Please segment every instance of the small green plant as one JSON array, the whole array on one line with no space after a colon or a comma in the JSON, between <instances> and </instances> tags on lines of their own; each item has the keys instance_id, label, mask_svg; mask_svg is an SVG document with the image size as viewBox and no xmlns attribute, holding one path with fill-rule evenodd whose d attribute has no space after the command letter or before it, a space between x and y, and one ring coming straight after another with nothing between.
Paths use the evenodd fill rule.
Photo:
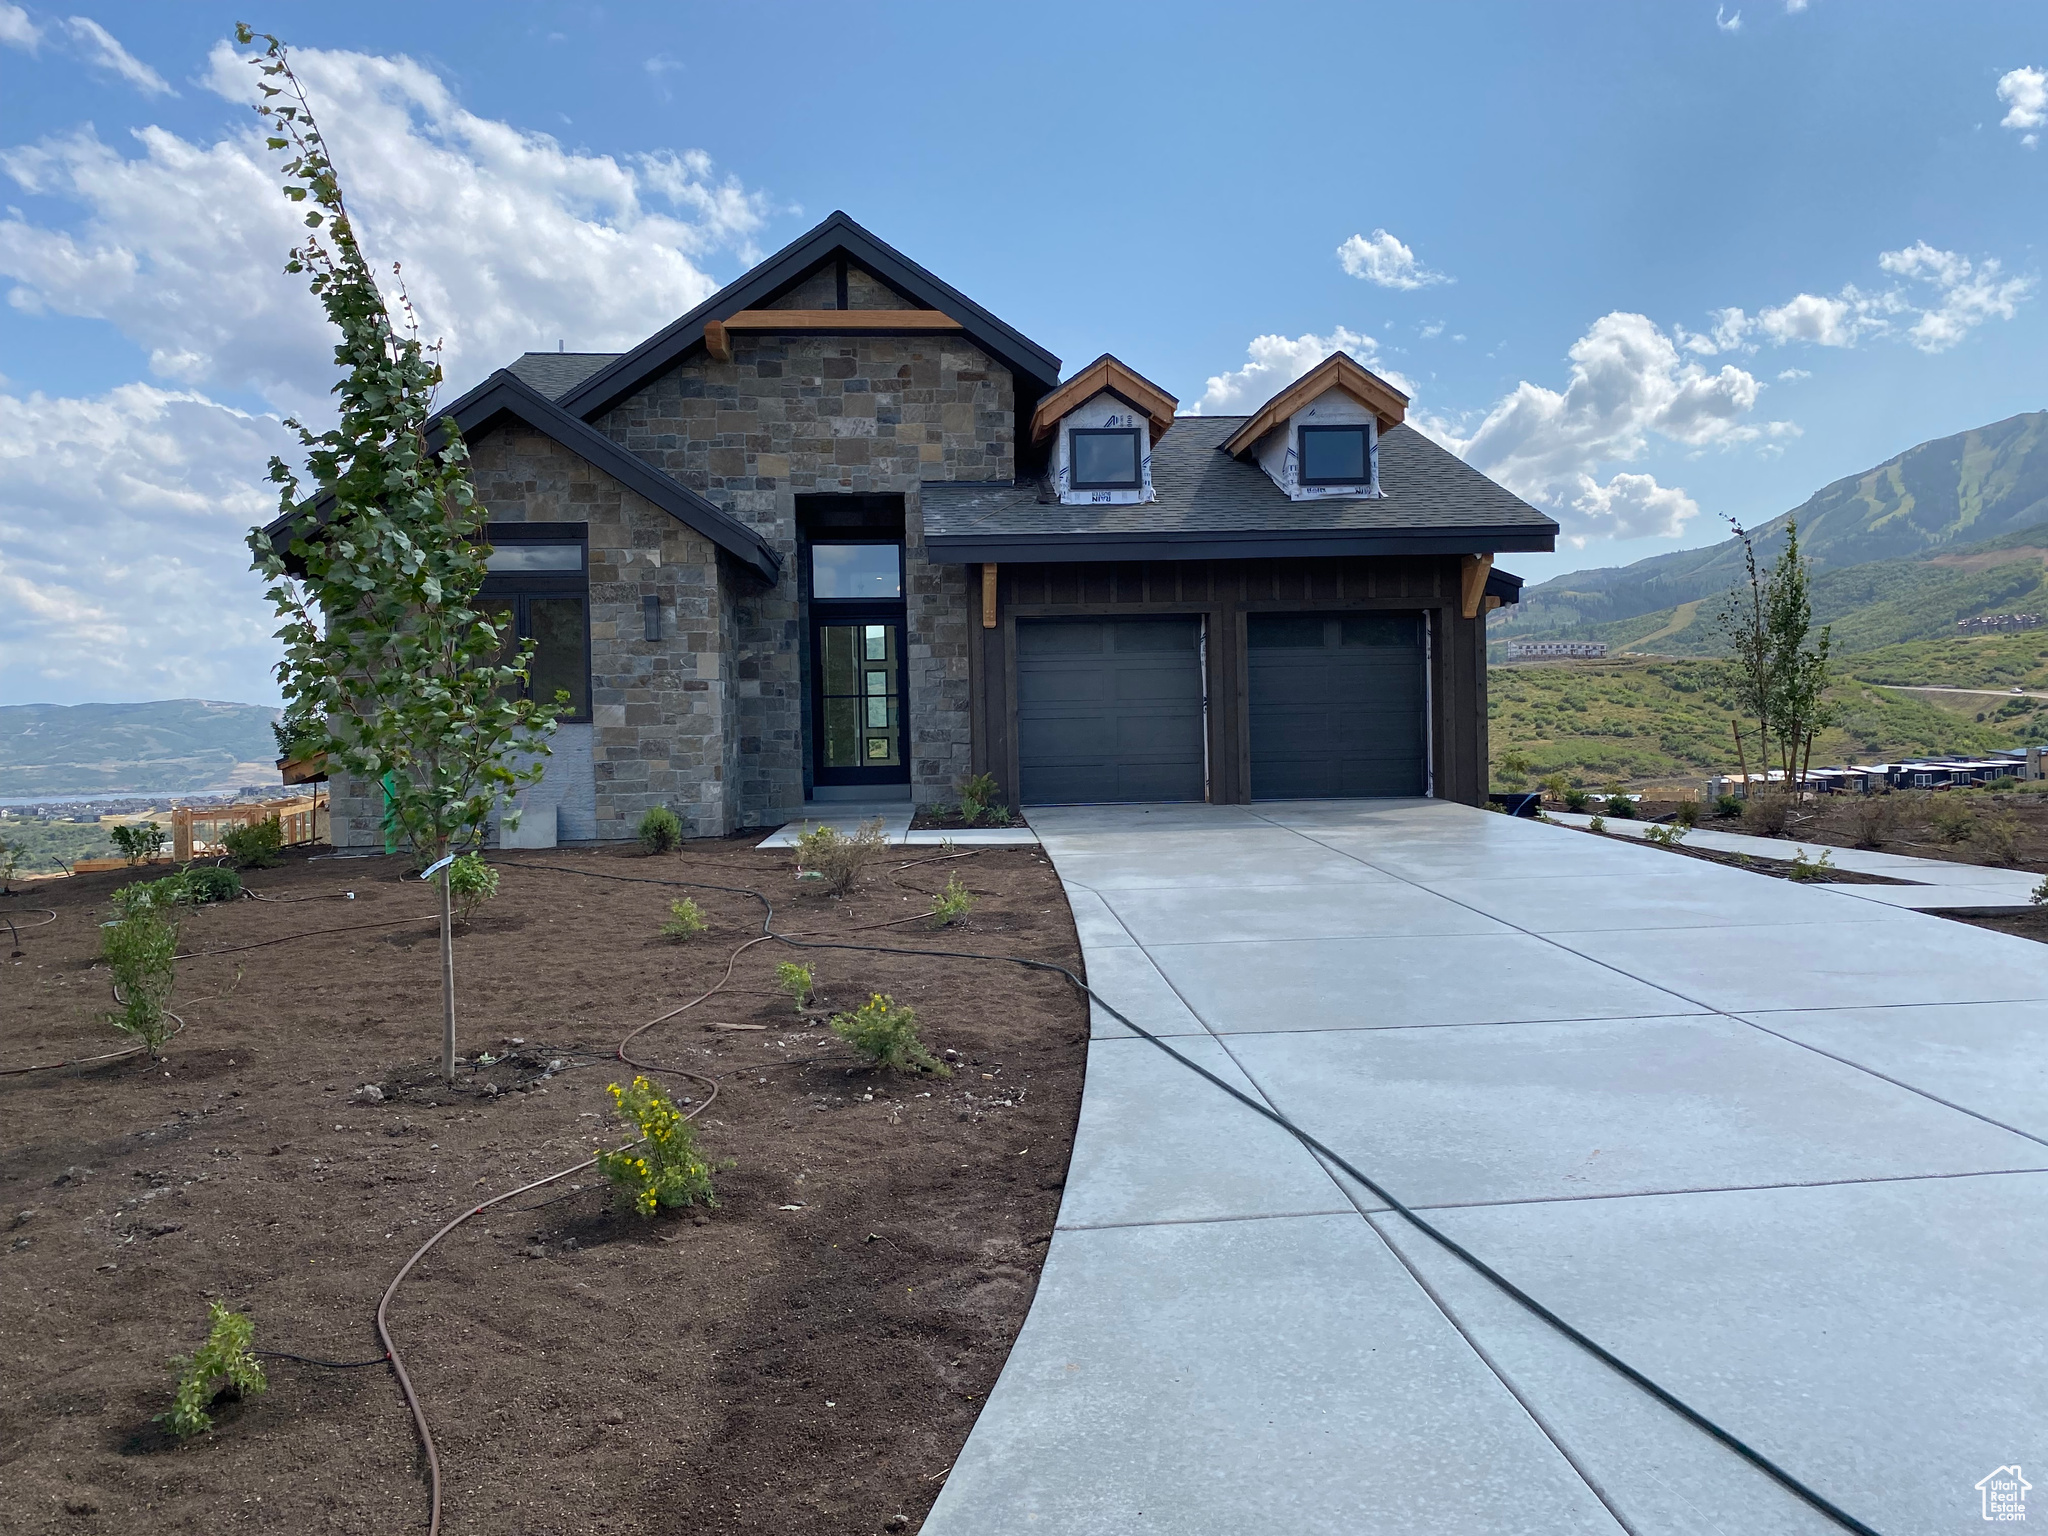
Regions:
<instances>
[{"instance_id":1,"label":"small green plant","mask_svg":"<svg viewBox=\"0 0 2048 1536\"><path fill-rule=\"evenodd\" d=\"M2044 877L2031 894L2030 900L2034 905L2048 905L2048 877Z\"/></svg>"},{"instance_id":2,"label":"small green plant","mask_svg":"<svg viewBox=\"0 0 2048 1536\"><path fill-rule=\"evenodd\" d=\"M795 845L798 867L803 874L818 876L830 893L843 894L852 888L868 864L886 851L888 840L881 820L877 818L864 823L850 836L829 825L819 825L800 834Z\"/></svg>"},{"instance_id":3,"label":"small green plant","mask_svg":"<svg viewBox=\"0 0 2048 1536\"><path fill-rule=\"evenodd\" d=\"M1629 796L1618 791L1607 795L1605 803L1606 814L1622 819L1635 819L1637 815L1636 802Z\"/></svg>"},{"instance_id":4,"label":"small green plant","mask_svg":"<svg viewBox=\"0 0 2048 1536\"><path fill-rule=\"evenodd\" d=\"M209 1304L209 1330L207 1340L190 1356L173 1357L172 1366L177 1376L172 1407L158 1418L173 1436L183 1439L210 1429L213 1422L208 1410L221 1395L253 1396L267 1389L264 1373L253 1352L253 1319L216 1301Z\"/></svg>"},{"instance_id":5,"label":"small green plant","mask_svg":"<svg viewBox=\"0 0 2048 1536\"><path fill-rule=\"evenodd\" d=\"M685 897L672 900L669 906L669 914L659 930L663 936L679 943L686 942L702 934L707 926L701 910L693 899Z\"/></svg>"},{"instance_id":6,"label":"small green plant","mask_svg":"<svg viewBox=\"0 0 2048 1536\"><path fill-rule=\"evenodd\" d=\"M1831 853L1824 849L1817 860L1809 858L1803 847L1798 851L1787 872L1789 879L1798 882L1815 882L1827 880L1833 872Z\"/></svg>"},{"instance_id":7,"label":"small green plant","mask_svg":"<svg viewBox=\"0 0 2048 1536\"><path fill-rule=\"evenodd\" d=\"M106 1016L116 1028L137 1038L154 1058L170 1035L172 1019L165 1008L176 981L175 962L180 931L179 910L183 900L182 893L155 890L178 881L173 879L126 887L114 897L115 919L102 925L102 953L112 973L118 1008Z\"/></svg>"},{"instance_id":8,"label":"small green plant","mask_svg":"<svg viewBox=\"0 0 2048 1536\"><path fill-rule=\"evenodd\" d=\"M4 839L0 839L0 894L11 894L11 881L18 870L24 851L19 845Z\"/></svg>"},{"instance_id":9,"label":"small green plant","mask_svg":"<svg viewBox=\"0 0 2048 1536\"><path fill-rule=\"evenodd\" d=\"M1564 791L1562 797L1565 809L1573 813L1584 813L1592 804L1592 797L1590 793L1578 787L1567 787Z\"/></svg>"},{"instance_id":10,"label":"small green plant","mask_svg":"<svg viewBox=\"0 0 2048 1536\"><path fill-rule=\"evenodd\" d=\"M181 889L179 899L191 905L201 905L234 900L242 894L243 886L240 876L232 870L216 865L192 866L155 884L168 885L175 880Z\"/></svg>"},{"instance_id":11,"label":"small green plant","mask_svg":"<svg viewBox=\"0 0 2048 1536\"><path fill-rule=\"evenodd\" d=\"M1930 825L1943 841L1954 844L1969 840L1976 828L1977 819L1971 807L1960 797L1946 796L1937 799L1929 815Z\"/></svg>"},{"instance_id":12,"label":"small green plant","mask_svg":"<svg viewBox=\"0 0 2048 1536\"><path fill-rule=\"evenodd\" d=\"M1508 748L1501 753L1493 766L1493 780L1508 791L1521 791L1535 769L1526 754L1516 748Z\"/></svg>"},{"instance_id":13,"label":"small green plant","mask_svg":"<svg viewBox=\"0 0 2048 1536\"><path fill-rule=\"evenodd\" d=\"M1674 848L1682 844L1691 829L1686 825L1677 823L1666 825L1653 824L1645 827L1644 836L1647 841L1669 848Z\"/></svg>"},{"instance_id":14,"label":"small green plant","mask_svg":"<svg viewBox=\"0 0 2048 1536\"><path fill-rule=\"evenodd\" d=\"M809 965L783 961L777 965L776 974L779 988L791 998L800 1014L806 1010L815 994L815 984L813 968Z\"/></svg>"},{"instance_id":15,"label":"small green plant","mask_svg":"<svg viewBox=\"0 0 2048 1536\"><path fill-rule=\"evenodd\" d=\"M108 835L113 845L129 865L152 861L161 856L169 840L158 823L152 822L114 826Z\"/></svg>"},{"instance_id":16,"label":"small green plant","mask_svg":"<svg viewBox=\"0 0 2048 1536\"><path fill-rule=\"evenodd\" d=\"M989 825L1000 828L1010 826L1014 818L1011 810L1006 804L996 803L986 807L985 820Z\"/></svg>"},{"instance_id":17,"label":"small green plant","mask_svg":"<svg viewBox=\"0 0 2048 1536\"><path fill-rule=\"evenodd\" d=\"M947 926L966 915L977 899L961 881L957 873L951 873L944 889L933 896L929 925L936 928Z\"/></svg>"},{"instance_id":18,"label":"small green plant","mask_svg":"<svg viewBox=\"0 0 2048 1536\"><path fill-rule=\"evenodd\" d=\"M1689 830L1697 826L1701 812L1700 801L1688 799L1679 801L1673 816L1674 823Z\"/></svg>"},{"instance_id":19,"label":"small green plant","mask_svg":"<svg viewBox=\"0 0 2048 1536\"><path fill-rule=\"evenodd\" d=\"M959 808L963 823L973 826L990 807L998 792L998 784L993 775L985 772L967 777L961 783Z\"/></svg>"},{"instance_id":20,"label":"small green plant","mask_svg":"<svg viewBox=\"0 0 2048 1536\"><path fill-rule=\"evenodd\" d=\"M1589 820L1587 830L1597 833L1603 833L1607 830L1605 818L1596 814Z\"/></svg>"},{"instance_id":21,"label":"small green plant","mask_svg":"<svg viewBox=\"0 0 2048 1536\"><path fill-rule=\"evenodd\" d=\"M1786 831L1792 812L1792 798L1786 790L1776 787L1760 787L1752 790L1744 802L1741 816L1747 830L1759 836L1780 836Z\"/></svg>"},{"instance_id":22,"label":"small green plant","mask_svg":"<svg viewBox=\"0 0 2048 1536\"><path fill-rule=\"evenodd\" d=\"M896 1004L890 995L872 994L869 1002L852 1014L835 1015L830 1022L832 1032L873 1063L903 1072L928 1072L944 1077L951 1071L928 1051L918 1036L914 1009Z\"/></svg>"},{"instance_id":23,"label":"small green plant","mask_svg":"<svg viewBox=\"0 0 2048 1536\"><path fill-rule=\"evenodd\" d=\"M640 1138L625 1148L600 1151L596 1159L599 1170L611 1181L620 1204L644 1217L652 1217L658 1208L695 1205L716 1206L711 1178L714 1168L697 1149L693 1125L675 1105L667 1092L644 1075L636 1075L629 1087L614 1083L607 1087L619 1115L637 1130Z\"/></svg>"},{"instance_id":24,"label":"small green plant","mask_svg":"<svg viewBox=\"0 0 2048 1536\"><path fill-rule=\"evenodd\" d=\"M1743 800L1732 794L1725 794L1718 797L1714 802L1712 815L1717 819L1738 819L1743 813Z\"/></svg>"},{"instance_id":25,"label":"small green plant","mask_svg":"<svg viewBox=\"0 0 2048 1536\"><path fill-rule=\"evenodd\" d=\"M499 887L499 872L486 863L479 853L472 851L456 857L447 870L449 889L463 921L468 922L480 907L495 897Z\"/></svg>"},{"instance_id":26,"label":"small green plant","mask_svg":"<svg viewBox=\"0 0 2048 1536\"><path fill-rule=\"evenodd\" d=\"M637 835L642 846L650 854L661 854L673 851L681 844L683 828L681 821L674 811L666 807L654 807L645 813L638 824Z\"/></svg>"},{"instance_id":27,"label":"small green plant","mask_svg":"<svg viewBox=\"0 0 2048 1536\"><path fill-rule=\"evenodd\" d=\"M1979 819L1971 834L1971 840L1982 849L1987 860L1995 865L2008 866L2018 861L2022 827L2018 817L2007 809Z\"/></svg>"},{"instance_id":28,"label":"small green plant","mask_svg":"<svg viewBox=\"0 0 2048 1536\"><path fill-rule=\"evenodd\" d=\"M274 815L263 821L229 830L222 838L222 844L231 866L237 870L272 867L280 862L278 856L284 842L280 819Z\"/></svg>"}]
</instances>

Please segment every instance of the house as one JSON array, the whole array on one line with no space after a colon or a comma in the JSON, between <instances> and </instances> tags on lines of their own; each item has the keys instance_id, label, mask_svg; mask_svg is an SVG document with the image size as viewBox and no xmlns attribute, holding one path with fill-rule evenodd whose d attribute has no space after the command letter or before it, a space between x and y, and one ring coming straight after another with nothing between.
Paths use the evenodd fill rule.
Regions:
<instances>
[{"instance_id":1,"label":"house","mask_svg":"<svg viewBox=\"0 0 2048 1536\"><path fill-rule=\"evenodd\" d=\"M532 688L572 699L529 807L553 806L563 840L627 838L650 806L672 807L696 836L796 819L815 801L944 800L970 772L993 773L1009 803L1427 794L1483 804L1487 784L1485 611L1519 596L1520 580L1492 568L1496 552L1552 549L1557 525L1404 423L1405 396L1345 355L1335 355L1246 417L1183 415L1169 393L1109 355L1062 379L1059 359L841 213L835 215L626 354L528 353L445 409L466 438L493 548L484 596L538 642ZM344 780L333 787L336 846L379 842L374 790Z\"/></svg>"}]
</instances>

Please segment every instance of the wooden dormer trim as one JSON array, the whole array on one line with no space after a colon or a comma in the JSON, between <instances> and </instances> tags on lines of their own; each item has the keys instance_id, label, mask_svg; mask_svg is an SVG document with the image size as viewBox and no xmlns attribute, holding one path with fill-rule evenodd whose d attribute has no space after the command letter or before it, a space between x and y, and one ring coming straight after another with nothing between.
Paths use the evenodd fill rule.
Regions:
<instances>
[{"instance_id":1,"label":"wooden dormer trim","mask_svg":"<svg viewBox=\"0 0 2048 1536\"><path fill-rule=\"evenodd\" d=\"M1261 438L1333 388L1345 393L1376 414L1381 431L1403 423L1408 396L1339 351L1271 399L1221 445L1224 451L1240 459L1253 452Z\"/></svg>"},{"instance_id":2,"label":"wooden dormer trim","mask_svg":"<svg viewBox=\"0 0 2048 1536\"><path fill-rule=\"evenodd\" d=\"M1107 353L1042 398L1032 417L1030 435L1033 443L1043 442L1056 431L1059 423L1067 414L1099 393L1112 393L1148 420L1150 442L1155 445L1172 425L1179 404L1175 398Z\"/></svg>"},{"instance_id":3,"label":"wooden dormer trim","mask_svg":"<svg viewBox=\"0 0 2048 1536\"><path fill-rule=\"evenodd\" d=\"M703 337L709 354L719 362L731 361L729 333L736 331L773 332L902 333L960 332L963 324L938 310L912 309L752 309L738 311L722 320L706 320Z\"/></svg>"}]
</instances>

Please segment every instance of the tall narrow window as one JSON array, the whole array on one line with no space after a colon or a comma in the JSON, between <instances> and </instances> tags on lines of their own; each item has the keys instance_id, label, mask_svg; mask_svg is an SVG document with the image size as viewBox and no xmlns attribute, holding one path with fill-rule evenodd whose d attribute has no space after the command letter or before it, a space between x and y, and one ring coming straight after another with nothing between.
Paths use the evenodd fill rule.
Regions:
<instances>
[{"instance_id":1,"label":"tall narrow window","mask_svg":"<svg viewBox=\"0 0 2048 1536\"><path fill-rule=\"evenodd\" d=\"M812 648L810 673L814 785L838 787L905 783L909 778L905 712L907 632L903 556L901 539L862 538L850 531L835 537L820 537L806 546Z\"/></svg>"},{"instance_id":2,"label":"tall narrow window","mask_svg":"<svg viewBox=\"0 0 2048 1536\"><path fill-rule=\"evenodd\" d=\"M535 643L523 695L547 702L568 696L559 719L566 724L591 720L588 610L587 529L585 524L492 524L485 535L492 545L479 604L504 630L506 656L514 654L520 641L532 639Z\"/></svg>"},{"instance_id":3,"label":"tall narrow window","mask_svg":"<svg viewBox=\"0 0 2048 1536\"><path fill-rule=\"evenodd\" d=\"M1107 428L1071 428L1068 433L1070 461L1070 486L1076 490L1130 490L1142 488L1142 429Z\"/></svg>"}]
</instances>

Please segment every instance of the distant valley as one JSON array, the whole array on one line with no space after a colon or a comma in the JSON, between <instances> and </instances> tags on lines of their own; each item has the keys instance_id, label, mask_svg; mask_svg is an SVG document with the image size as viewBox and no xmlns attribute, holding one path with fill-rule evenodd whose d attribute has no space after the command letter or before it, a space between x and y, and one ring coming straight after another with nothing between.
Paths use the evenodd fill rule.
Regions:
<instances>
[{"instance_id":1,"label":"distant valley","mask_svg":"<svg viewBox=\"0 0 2048 1536\"><path fill-rule=\"evenodd\" d=\"M130 791L145 794L195 794L277 782L276 750L270 727L280 711L264 706L188 699L132 704L109 704L0 706L0 798L49 797Z\"/></svg>"}]
</instances>

